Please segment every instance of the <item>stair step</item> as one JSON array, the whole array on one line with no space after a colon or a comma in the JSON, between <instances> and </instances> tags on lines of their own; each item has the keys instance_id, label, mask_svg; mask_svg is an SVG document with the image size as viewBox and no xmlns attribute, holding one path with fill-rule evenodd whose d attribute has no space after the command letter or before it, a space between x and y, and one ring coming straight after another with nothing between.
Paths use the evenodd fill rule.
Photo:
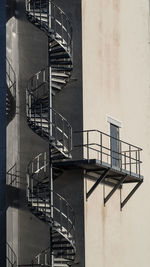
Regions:
<instances>
[{"instance_id":1,"label":"stair step","mask_svg":"<svg viewBox=\"0 0 150 267\"><path fill-rule=\"evenodd\" d=\"M55 46L55 50L57 46L58 47L60 48L60 44L57 44L59 43L54 40L52 40L51 42L50 40L49 46L50 48L54 48ZM62 47L61 49L63 49Z\"/></svg>"},{"instance_id":2,"label":"stair step","mask_svg":"<svg viewBox=\"0 0 150 267\"><path fill-rule=\"evenodd\" d=\"M60 66L62 65L67 66L65 65L69 65L69 69L72 64L71 60L65 61L63 61L51 60L51 64L52 66L55 65L60 65Z\"/></svg>"},{"instance_id":3,"label":"stair step","mask_svg":"<svg viewBox=\"0 0 150 267\"><path fill-rule=\"evenodd\" d=\"M65 67L61 66L60 65L58 69L58 66L54 67L55 66L52 66L52 70L55 70L61 72L69 72L69 74L72 70L72 67L70 66L69 65L67 69L66 65Z\"/></svg>"},{"instance_id":4,"label":"stair step","mask_svg":"<svg viewBox=\"0 0 150 267\"><path fill-rule=\"evenodd\" d=\"M63 59L61 58L68 59L69 58L69 54L65 52L66 53L62 52L58 53L58 52L54 54L51 52L50 57L49 56L50 60L57 59L55 60L59 59Z\"/></svg>"},{"instance_id":5,"label":"stair step","mask_svg":"<svg viewBox=\"0 0 150 267\"><path fill-rule=\"evenodd\" d=\"M52 241L52 245L66 244L68 244L68 241L66 240L60 240L58 241Z\"/></svg>"},{"instance_id":6,"label":"stair step","mask_svg":"<svg viewBox=\"0 0 150 267\"><path fill-rule=\"evenodd\" d=\"M51 48L51 44L49 45L50 49L49 52L50 50L50 54L60 53L59 52L61 53L62 51L64 54L64 48L58 44L57 46L52 46ZM66 52L65 51L65 53L66 53Z\"/></svg>"},{"instance_id":7,"label":"stair step","mask_svg":"<svg viewBox=\"0 0 150 267\"><path fill-rule=\"evenodd\" d=\"M60 91L61 89L62 91L62 86L61 86L58 84L52 81L52 88L55 90L56 89ZM63 83L63 85L64 85L64 84Z\"/></svg>"},{"instance_id":8,"label":"stair step","mask_svg":"<svg viewBox=\"0 0 150 267\"><path fill-rule=\"evenodd\" d=\"M68 78L68 74L64 73L65 72L61 72L58 70L57 72L53 71L53 68L52 71L52 78L54 76L58 77L56 76L61 77Z\"/></svg>"},{"instance_id":9,"label":"stair step","mask_svg":"<svg viewBox=\"0 0 150 267\"><path fill-rule=\"evenodd\" d=\"M45 18L46 17L47 19L48 15L47 12L43 13L45 12L41 12L41 10L38 11L37 9L33 10L31 9L29 12L29 14L35 16L40 17L44 17Z\"/></svg>"},{"instance_id":10,"label":"stair step","mask_svg":"<svg viewBox=\"0 0 150 267\"><path fill-rule=\"evenodd\" d=\"M66 250L64 251L68 250L72 250L72 247L62 247L64 246L60 247L54 247L52 246L53 251Z\"/></svg>"},{"instance_id":11,"label":"stair step","mask_svg":"<svg viewBox=\"0 0 150 267\"><path fill-rule=\"evenodd\" d=\"M66 80L64 79L56 78L52 77L52 83L56 82L57 83L61 83L65 84L66 82Z\"/></svg>"}]
</instances>

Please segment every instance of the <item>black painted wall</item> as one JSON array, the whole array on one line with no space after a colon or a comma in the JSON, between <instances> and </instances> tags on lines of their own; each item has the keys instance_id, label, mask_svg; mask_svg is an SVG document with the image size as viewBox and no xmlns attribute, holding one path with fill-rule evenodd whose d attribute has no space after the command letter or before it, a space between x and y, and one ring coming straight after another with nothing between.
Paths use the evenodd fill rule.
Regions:
<instances>
[{"instance_id":1,"label":"black painted wall","mask_svg":"<svg viewBox=\"0 0 150 267\"><path fill-rule=\"evenodd\" d=\"M28 21L25 14L25 0L20 0L16 2L16 8L15 12L17 21L17 27L18 49L18 61L14 62L18 67L17 81L19 105L18 106L18 114L19 132L18 136L19 142L19 150L18 154L19 160L19 168L21 173L26 173L27 165L32 158L40 153L48 150L48 144L34 133L28 126L26 121L25 102L25 92L28 79L39 70L46 66L48 62L47 39L46 35L29 22ZM81 4L81 0L56 0L55 3L63 9L70 19L73 27L74 67L70 83L58 94L53 98L53 107L64 116L68 119L74 130L82 130L83 125L82 106L82 59ZM18 240L19 244L18 253L19 264L28 264L38 252L47 248L49 243L48 226L41 222L31 214L26 206L25 197L25 187L23 184L20 192L19 199ZM84 244L84 197L83 176L82 171L77 170L73 170L64 173L62 176L57 179L54 185L55 191L62 194L74 208L76 215L76 228L77 254L76 261L78 264L73 266L85 267Z\"/></svg>"}]
</instances>

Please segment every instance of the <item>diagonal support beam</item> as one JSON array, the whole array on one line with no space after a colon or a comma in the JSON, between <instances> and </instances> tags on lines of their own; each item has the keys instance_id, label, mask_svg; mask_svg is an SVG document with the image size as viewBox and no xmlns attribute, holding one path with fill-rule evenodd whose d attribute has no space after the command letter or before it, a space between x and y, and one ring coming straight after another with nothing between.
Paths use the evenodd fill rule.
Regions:
<instances>
[{"instance_id":1,"label":"diagonal support beam","mask_svg":"<svg viewBox=\"0 0 150 267\"><path fill-rule=\"evenodd\" d=\"M128 176L126 175L121 178L121 179L114 187L106 197L105 199L104 197L104 206L107 202L115 192L122 184L126 178Z\"/></svg>"},{"instance_id":2,"label":"diagonal support beam","mask_svg":"<svg viewBox=\"0 0 150 267\"><path fill-rule=\"evenodd\" d=\"M90 198L89 197L101 182L104 180L110 169L105 170L104 172L100 177L91 188L86 195L86 199Z\"/></svg>"},{"instance_id":3,"label":"diagonal support beam","mask_svg":"<svg viewBox=\"0 0 150 267\"><path fill-rule=\"evenodd\" d=\"M121 201L121 211L122 209L132 196L140 186L143 182L143 180L139 182L136 184L136 185L128 195L122 203Z\"/></svg>"}]
</instances>

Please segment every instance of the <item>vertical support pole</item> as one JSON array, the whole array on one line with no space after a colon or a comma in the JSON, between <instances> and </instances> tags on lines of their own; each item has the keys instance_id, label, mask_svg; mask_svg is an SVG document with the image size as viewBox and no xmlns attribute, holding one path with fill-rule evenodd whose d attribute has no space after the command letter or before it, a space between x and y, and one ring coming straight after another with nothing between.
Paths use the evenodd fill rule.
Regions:
<instances>
[{"instance_id":1,"label":"vertical support pole","mask_svg":"<svg viewBox=\"0 0 150 267\"><path fill-rule=\"evenodd\" d=\"M131 145L129 145L129 162L130 172L130 176L131 174L131 163L132 165L131 156Z\"/></svg>"},{"instance_id":2,"label":"vertical support pole","mask_svg":"<svg viewBox=\"0 0 150 267\"><path fill-rule=\"evenodd\" d=\"M87 158L89 161L89 132L87 130Z\"/></svg>"},{"instance_id":3,"label":"vertical support pole","mask_svg":"<svg viewBox=\"0 0 150 267\"><path fill-rule=\"evenodd\" d=\"M0 1L0 121L1 125L0 130L0 265L4 267L6 267L6 9L6 0L2 0L4 1Z\"/></svg>"},{"instance_id":4,"label":"vertical support pole","mask_svg":"<svg viewBox=\"0 0 150 267\"><path fill-rule=\"evenodd\" d=\"M122 144L120 140L119 141L119 154L120 168L122 172Z\"/></svg>"},{"instance_id":5,"label":"vertical support pole","mask_svg":"<svg viewBox=\"0 0 150 267\"><path fill-rule=\"evenodd\" d=\"M102 133L100 133L100 160L102 165L102 151L103 153L102 148Z\"/></svg>"},{"instance_id":6,"label":"vertical support pole","mask_svg":"<svg viewBox=\"0 0 150 267\"><path fill-rule=\"evenodd\" d=\"M51 53L49 45L49 36L48 39L48 77L49 95L49 193L50 191L49 198L51 210L51 213L52 223L53 221L54 212L53 207L54 206L53 199L53 181L52 156L51 138L52 136L52 85L51 76L52 69L51 71L50 53ZM53 267L54 263L52 248L52 226L50 226L50 257L49 262L50 260L50 266ZM48 1L48 22L49 30L51 27L51 1Z\"/></svg>"},{"instance_id":7,"label":"vertical support pole","mask_svg":"<svg viewBox=\"0 0 150 267\"><path fill-rule=\"evenodd\" d=\"M138 158L139 170L139 178L140 176L140 150L138 148Z\"/></svg>"}]
</instances>

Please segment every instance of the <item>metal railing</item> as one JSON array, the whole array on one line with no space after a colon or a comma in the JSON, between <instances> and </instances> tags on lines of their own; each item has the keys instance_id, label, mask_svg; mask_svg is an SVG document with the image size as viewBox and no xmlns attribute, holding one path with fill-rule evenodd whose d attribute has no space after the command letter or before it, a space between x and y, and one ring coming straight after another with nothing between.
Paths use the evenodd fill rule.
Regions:
<instances>
[{"instance_id":1,"label":"metal railing","mask_svg":"<svg viewBox=\"0 0 150 267\"><path fill-rule=\"evenodd\" d=\"M40 129L40 135L50 140L52 136L53 137L55 141L62 151L69 155L71 150L72 150L72 128L68 121L59 113L52 108L49 109L48 105L44 103L44 105L41 101L39 104L37 99L28 91L27 90L26 99L26 107L27 119L29 124L32 124L32 129L36 130L35 131L36 133L37 129Z\"/></svg>"},{"instance_id":2,"label":"metal railing","mask_svg":"<svg viewBox=\"0 0 150 267\"><path fill-rule=\"evenodd\" d=\"M28 16L35 19L39 26L39 27L44 29L48 32L54 34L59 43L71 54L72 54L72 27L68 17L65 13L50 0L26 0L26 11ZM50 31L53 30L53 32Z\"/></svg>"},{"instance_id":3,"label":"metal railing","mask_svg":"<svg viewBox=\"0 0 150 267\"><path fill-rule=\"evenodd\" d=\"M71 235L73 238L75 235L75 215L73 210L69 203L61 196L53 191L49 190L49 188L43 186L42 182L40 182L31 176L27 174L27 198L32 207L35 207L37 212L42 214L43 219L49 223L52 223L54 227L56 227L57 231L61 231L60 232L64 231L67 238ZM53 203L51 203L51 197L53 194ZM51 211L53 211L53 214L51 214Z\"/></svg>"},{"instance_id":4,"label":"metal railing","mask_svg":"<svg viewBox=\"0 0 150 267\"><path fill-rule=\"evenodd\" d=\"M12 96L15 98L16 98L16 78L15 73L10 63L6 57L6 80L7 86L10 91Z\"/></svg>"},{"instance_id":5,"label":"metal railing","mask_svg":"<svg viewBox=\"0 0 150 267\"><path fill-rule=\"evenodd\" d=\"M29 80L27 85L27 89L28 93L32 93L33 96L37 99L39 99L44 96L49 94L49 80L50 72L49 67L45 67L47 68L44 68L32 76Z\"/></svg>"},{"instance_id":6,"label":"metal railing","mask_svg":"<svg viewBox=\"0 0 150 267\"><path fill-rule=\"evenodd\" d=\"M142 149L136 146L130 144L119 139L112 137L109 135L98 130L86 130L82 131L78 131L73 133L80 135L83 135L83 144L77 144L75 147L83 149L85 159L95 159L100 160L101 164L106 163L110 166L114 168L118 168L122 171L125 171L131 175L132 174L137 176L140 177L141 169L141 165L142 161L140 160L140 156Z\"/></svg>"},{"instance_id":7,"label":"metal railing","mask_svg":"<svg viewBox=\"0 0 150 267\"><path fill-rule=\"evenodd\" d=\"M49 162L50 164L49 152L44 152L39 154L30 161L28 165L27 172L29 175L36 176L37 181L38 180L38 178L41 183L42 181L45 177L49 175ZM60 174L62 174L63 171L59 168L53 167L53 172L54 176L56 176Z\"/></svg>"}]
</instances>

